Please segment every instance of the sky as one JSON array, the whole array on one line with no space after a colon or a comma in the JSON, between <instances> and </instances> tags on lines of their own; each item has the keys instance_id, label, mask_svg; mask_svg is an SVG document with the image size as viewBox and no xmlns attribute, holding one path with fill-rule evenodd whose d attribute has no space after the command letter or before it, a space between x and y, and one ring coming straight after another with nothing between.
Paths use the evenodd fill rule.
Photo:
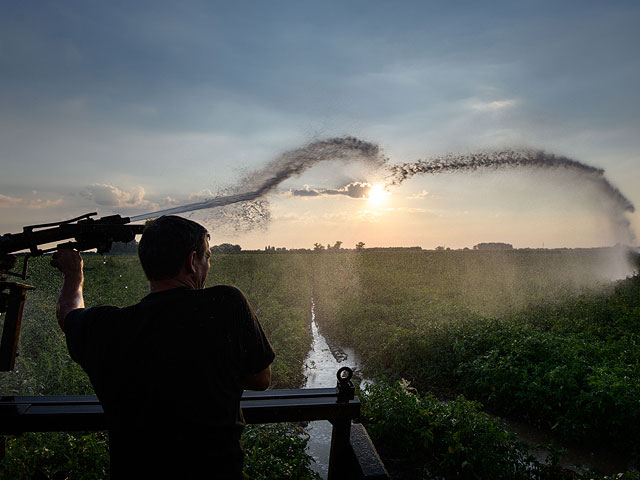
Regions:
<instances>
[{"instance_id":1,"label":"sky","mask_svg":"<svg viewBox=\"0 0 640 480\"><path fill-rule=\"evenodd\" d=\"M606 179L634 204L640 206L640 55L639 2L551 1L398 1L145 2L47 1L0 3L0 233L18 233L23 226L66 219L88 212L132 216L239 191L242 180L287 152L326 138L353 136L378 145L391 166L442 155L506 149L542 149L604 170ZM237 210L201 211L191 215L212 230L212 244L228 242L247 248L279 247L312 248L314 243L375 246L470 247L481 242L506 242L518 247L585 247L639 242L640 218L637 213L620 213L593 183L569 172L523 169L417 176L368 199L334 193L352 184L383 184L386 172L359 161L327 161L289 179L262 199L271 219L252 228L235 224ZM294 191L323 189L334 195L293 195Z\"/></svg>"}]
</instances>

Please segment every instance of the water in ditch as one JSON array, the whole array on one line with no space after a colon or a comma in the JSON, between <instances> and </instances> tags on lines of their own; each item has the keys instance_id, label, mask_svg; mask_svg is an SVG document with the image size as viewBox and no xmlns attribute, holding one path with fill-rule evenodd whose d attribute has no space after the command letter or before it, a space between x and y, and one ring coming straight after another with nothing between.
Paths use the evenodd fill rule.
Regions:
<instances>
[{"instance_id":1,"label":"water in ditch","mask_svg":"<svg viewBox=\"0 0 640 480\"><path fill-rule=\"evenodd\" d=\"M337 381L336 374L339 368L347 366L356 372L361 369L361 364L352 349L347 348L338 350L330 348L326 339L320 332L316 321L314 304L312 298L311 307L311 323L313 339L312 345L305 362L305 372L306 378L305 388L317 388L336 387ZM312 456L315 461L312 467L323 479L327 478L332 427L328 420L310 422L307 428L310 437L307 448L307 453Z\"/></svg>"}]
</instances>

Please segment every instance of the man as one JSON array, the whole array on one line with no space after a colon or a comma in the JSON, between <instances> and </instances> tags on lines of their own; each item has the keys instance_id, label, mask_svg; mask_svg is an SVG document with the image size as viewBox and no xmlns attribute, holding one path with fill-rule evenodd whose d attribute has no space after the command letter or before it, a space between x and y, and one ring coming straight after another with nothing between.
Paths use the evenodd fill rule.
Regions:
<instances>
[{"instance_id":1,"label":"man","mask_svg":"<svg viewBox=\"0 0 640 480\"><path fill-rule=\"evenodd\" d=\"M175 216L166 216L147 223L139 245L139 259L150 284L150 293L137 304L124 308L101 306L85 309L83 297L83 262L77 251L61 250L55 253L51 263L63 273L63 283L57 306L57 318L65 334L70 355L87 373L106 414L110 436L111 478L242 478L243 453L239 441L245 423L239 405L243 389L265 390L270 384L270 367L275 355L245 296L233 286L204 288L210 266L209 234L200 224Z\"/></svg>"}]
</instances>

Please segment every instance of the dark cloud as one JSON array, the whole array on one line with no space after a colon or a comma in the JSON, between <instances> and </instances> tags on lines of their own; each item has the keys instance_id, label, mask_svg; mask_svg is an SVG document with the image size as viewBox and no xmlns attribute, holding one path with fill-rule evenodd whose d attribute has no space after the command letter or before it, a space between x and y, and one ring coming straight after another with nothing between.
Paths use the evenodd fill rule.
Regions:
<instances>
[{"instance_id":1,"label":"dark cloud","mask_svg":"<svg viewBox=\"0 0 640 480\"><path fill-rule=\"evenodd\" d=\"M371 186L370 184L361 182L353 182L341 188L331 189L313 189L306 185L301 189L292 190L291 193L295 196L312 197L332 195L341 195L353 198L364 198L368 197Z\"/></svg>"}]
</instances>

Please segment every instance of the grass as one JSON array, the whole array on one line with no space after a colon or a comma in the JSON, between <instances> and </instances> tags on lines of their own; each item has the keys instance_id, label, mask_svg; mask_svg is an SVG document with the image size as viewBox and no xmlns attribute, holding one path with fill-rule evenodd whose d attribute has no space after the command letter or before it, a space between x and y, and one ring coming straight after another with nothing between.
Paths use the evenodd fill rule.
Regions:
<instances>
[{"instance_id":1,"label":"grass","mask_svg":"<svg viewBox=\"0 0 640 480\"><path fill-rule=\"evenodd\" d=\"M276 360L272 366L272 385L276 388L298 388L304 380L301 366L309 349L311 334L309 326L311 289L310 279L295 256L275 259L269 256L237 255L232 257L221 255L214 258L209 284L232 284L242 289L250 300L277 353ZM16 395L94 394L92 387L82 369L69 358L63 336L55 318L55 306L61 282L57 271L48 265L48 258L36 258L31 261L29 281L38 288L30 293L25 305L18 356L15 371L0 374L0 393ZM104 432L76 434L53 432L49 433L30 433L7 439L6 453L0 464L0 478L14 479L31 478L36 471L48 477L71 472L74 479L108 478L108 447ZM275 426L248 426L244 436L247 449L246 468L253 478L271 478L289 472L292 478L315 478L309 466L312 459L303 452L307 441L299 436L299 427L284 424ZM148 293L148 285L136 257L85 255L85 303L89 306L104 304L123 306L135 303ZM263 450L261 445L269 445L268 453Z\"/></svg>"},{"instance_id":2,"label":"grass","mask_svg":"<svg viewBox=\"0 0 640 480\"><path fill-rule=\"evenodd\" d=\"M640 444L640 280L638 276L619 282L610 282L611 266L618 260L614 251L567 251L453 252L388 251L214 255L209 284L232 284L245 291L278 355L272 369L274 388L298 388L304 383L303 364L311 342L309 323L311 297L316 303L316 317L324 334L337 344L354 348L367 367L366 375L377 378L379 386L362 393L364 404L363 416L386 461L393 465L410 465L417 478L489 478L562 478L562 474L532 463L524 446L482 410L514 417L554 433L560 441L607 444L628 455L638 455ZM32 284L37 286L26 302L17 369L0 375L2 394L92 394L91 386L80 368L70 360L54 314L59 285L58 274L43 257L32 261ZM50 475L58 471L74 470L74 478L91 478L90 471L103 471L107 452L103 434L75 435L52 433L9 438L7 455L0 465L0 478L27 478L38 468ZM276 471L281 478L303 478L310 474L301 436L295 426L248 427L247 432L247 467L253 476ZM86 256L86 304L132 304L147 294L147 284L135 256ZM450 398L443 403L429 391ZM408 382L424 394L408 388Z\"/></svg>"}]
</instances>

